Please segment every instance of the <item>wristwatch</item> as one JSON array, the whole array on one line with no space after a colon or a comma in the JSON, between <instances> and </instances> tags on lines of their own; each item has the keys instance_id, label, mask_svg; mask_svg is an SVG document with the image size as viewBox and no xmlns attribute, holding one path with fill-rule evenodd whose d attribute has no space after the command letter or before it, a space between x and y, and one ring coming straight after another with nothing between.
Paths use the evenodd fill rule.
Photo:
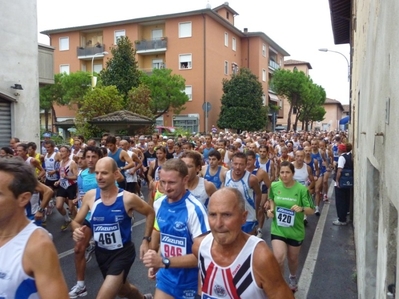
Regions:
<instances>
[{"instance_id":1,"label":"wristwatch","mask_svg":"<svg viewBox=\"0 0 399 299\"><path fill-rule=\"evenodd\" d=\"M148 240L146 241L151 242L151 236L145 236L144 235L143 240Z\"/></svg>"},{"instance_id":2,"label":"wristwatch","mask_svg":"<svg viewBox=\"0 0 399 299\"><path fill-rule=\"evenodd\" d=\"M45 208L39 207L38 212L43 213L45 210Z\"/></svg>"},{"instance_id":3,"label":"wristwatch","mask_svg":"<svg viewBox=\"0 0 399 299\"><path fill-rule=\"evenodd\" d=\"M162 257L162 262L164 265L166 270L167 269L170 267L170 260L168 258L164 257L163 259Z\"/></svg>"}]
</instances>

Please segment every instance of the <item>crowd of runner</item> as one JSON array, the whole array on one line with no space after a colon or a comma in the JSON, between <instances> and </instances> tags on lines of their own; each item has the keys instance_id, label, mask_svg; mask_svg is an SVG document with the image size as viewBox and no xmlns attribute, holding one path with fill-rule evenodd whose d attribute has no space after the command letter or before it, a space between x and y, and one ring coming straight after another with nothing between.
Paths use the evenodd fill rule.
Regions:
<instances>
[{"instance_id":1,"label":"crowd of runner","mask_svg":"<svg viewBox=\"0 0 399 299\"><path fill-rule=\"evenodd\" d=\"M127 281L127 276L135 258L135 245L131 240L131 229L134 210L147 218L145 232L139 251L140 257L149 270L148 277L156 280L155 298L293 298L292 293L298 289L296 276L299 252L304 239L307 217L314 214L319 217L322 203L328 203L329 178L336 169L340 155L352 149L344 132L245 132L238 134L213 130L212 134L170 137L161 135L123 137L104 134L99 142L94 139L86 140L81 136L76 136L67 144L55 144L46 133L39 147L33 142L25 142L15 138L10 139L10 146L0 149L0 161L18 159L31 167L39 181L25 209L25 216L38 226L46 228L48 216L57 211L64 219L61 230L74 230L76 283L69 292L70 299L87 296L85 281L86 264L95 255L104 280L96 298L153 298L152 294L141 294L138 289ZM271 218L270 235L272 246L271 251L262 238L266 218ZM287 284L283 278L285 261L287 259L289 272ZM148 198L144 198L142 188L148 188ZM346 221L336 220L333 225L344 225Z\"/></svg>"}]
</instances>

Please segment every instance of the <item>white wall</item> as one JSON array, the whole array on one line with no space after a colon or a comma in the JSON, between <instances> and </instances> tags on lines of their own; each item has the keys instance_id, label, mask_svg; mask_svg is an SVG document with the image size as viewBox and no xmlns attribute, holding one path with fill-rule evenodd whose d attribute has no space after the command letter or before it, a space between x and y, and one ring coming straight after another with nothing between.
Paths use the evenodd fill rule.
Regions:
<instances>
[{"instance_id":1,"label":"white wall","mask_svg":"<svg viewBox=\"0 0 399 299\"><path fill-rule=\"evenodd\" d=\"M0 53L0 90L4 93L13 95L15 91L9 88L16 83L21 84L24 90L18 91L17 103L12 104L12 135L21 139L21 140L39 142L39 94L38 71L38 47L37 24L37 9L36 0L15 0L11 1L7 0L0 0L0 38L1 42Z\"/></svg>"},{"instance_id":2,"label":"white wall","mask_svg":"<svg viewBox=\"0 0 399 299\"><path fill-rule=\"evenodd\" d=\"M353 122L355 126L354 136L355 140L355 187L354 191L355 231L357 254L358 278L358 286L359 298L386 298L388 284L395 283L395 274L397 263L397 239L399 198L398 193L399 159L396 153L399 146L399 90L398 86L399 78L399 37L397 33L399 29L398 17L399 13L399 2L395 0L376 0L364 1L358 0L353 2L356 19L354 23L354 44L352 78ZM390 106L387 111L386 104L390 98ZM395 284L399 286L399 273Z\"/></svg>"}]
</instances>

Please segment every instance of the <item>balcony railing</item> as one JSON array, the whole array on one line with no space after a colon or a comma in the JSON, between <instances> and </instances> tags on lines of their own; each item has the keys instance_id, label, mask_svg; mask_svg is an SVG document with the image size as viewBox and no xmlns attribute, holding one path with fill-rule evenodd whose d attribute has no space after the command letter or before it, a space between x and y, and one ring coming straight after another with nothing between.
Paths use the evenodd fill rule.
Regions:
<instances>
[{"instance_id":1,"label":"balcony railing","mask_svg":"<svg viewBox=\"0 0 399 299\"><path fill-rule=\"evenodd\" d=\"M280 67L280 65L274 61L273 60L269 60L269 67L275 70L279 69Z\"/></svg>"},{"instance_id":2,"label":"balcony railing","mask_svg":"<svg viewBox=\"0 0 399 299\"><path fill-rule=\"evenodd\" d=\"M167 38L165 37L161 37L163 38L159 38L148 40L142 39L144 40L136 40L135 43L135 48L137 52L144 51L151 51L162 50L166 50L167 46Z\"/></svg>"},{"instance_id":3,"label":"balcony railing","mask_svg":"<svg viewBox=\"0 0 399 299\"><path fill-rule=\"evenodd\" d=\"M92 47L77 47L77 55L78 57L85 56L92 56L98 53L101 53L105 51L105 45L103 44L98 44Z\"/></svg>"}]
</instances>

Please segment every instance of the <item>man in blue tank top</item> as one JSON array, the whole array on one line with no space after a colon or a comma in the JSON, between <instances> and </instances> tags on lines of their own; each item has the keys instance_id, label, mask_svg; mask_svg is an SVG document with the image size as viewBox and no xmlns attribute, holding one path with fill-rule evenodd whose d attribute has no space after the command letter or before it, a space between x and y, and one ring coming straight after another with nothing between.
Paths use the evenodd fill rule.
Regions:
<instances>
[{"instance_id":1,"label":"man in blue tank top","mask_svg":"<svg viewBox=\"0 0 399 299\"><path fill-rule=\"evenodd\" d=\"M130 298L153 298L150 294L143 296L135 286L129 283L126 279L135 258L135 247L131 240L131 219L134 210L146 216L145 236L140 247L140 259L148 249L148 244L154 221L154 210L145 202L136 195L118 188L115 184L116 178L118 174L118 168L116 163L111 157L105 157L98 161L95 168L96 177L98 188L87 192L83 198L82 205L72 225L74 229L73 238L76 242L83 240L86 228L83 224L87 213L91 211L90 223L96 245L95 251L96 259L105 280L98 293L97 298L115 298L116 296Z\"/></svg>"},{"instance_id":2,"label":"man in blue tank top","mask_svg":"<svg viewBox=\"0 0 399 299\"><path fill-rule=\"evenodd\" d=\"M221 165L222 161L221 160L221 156L220 152L216 150L213 150L209 152L209 159L208 157L209 164L207 165L203 165L201 171L201 176L208 181L212 183L216 186L217 189L219 189L223 186L227 169Z\"/></svg>"}]
</instances>

